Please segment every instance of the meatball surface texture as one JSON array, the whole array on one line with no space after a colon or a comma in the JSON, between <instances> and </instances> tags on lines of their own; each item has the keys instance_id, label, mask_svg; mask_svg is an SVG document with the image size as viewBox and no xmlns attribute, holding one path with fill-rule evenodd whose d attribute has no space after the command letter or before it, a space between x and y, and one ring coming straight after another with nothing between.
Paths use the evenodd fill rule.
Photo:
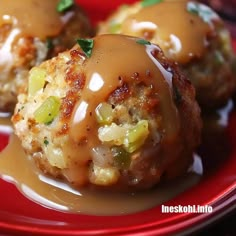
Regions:
<instances>
[{"instance_id":1,"label":"meatball surface texture","mask_svg":"<svg viewBox=\"0 0 236 236\"><path fill-rule=\"evenodd\" d=\"M19 95L15 113L12 119L15 128L15 132L20 139L26 152L35 162L42 171L55 177L63 178L77 186L84 186L99 187L111 190L138 190L151 188L161 181L161 176L165 179L173 178L185 172L191 163L194 150L199 144L200 140L201 126L200 110L195 98L195 90L190 82L179 70L177 64L166 59L158 46L139 38L120 35L102 35L88 40L80 39L78 45L54 58L43 63L30 71L28 91Z\"/></svg>"},{"instance_id":2,"label":"meatball surface texture","mask_svg":"<svg viewBox=\"0 0 236 236\"><path fill-rule=\"evenodd\" d=\"M224 104L232 95L235 90L236 78L236 74L235 70L236 60L231 46L230 35L223 22L217 14L206 5L192 1L183 0L177 1L166 0L153 4L146 4L145 1L136 3L130 6L126 5L121 7L104 22L100 24L98 34L110 33L130 35L143 38L151 42L159 45L163 50L166 57L175 61L179 64L186 75L191 81L196 89L196 96L199 103L203 108L215 108Z\"/></svg>"},{"instance_id":3,"label":"meatball surface texture","mask_svg":"<svg viewBox=\"0 0 236 236\"><path fill-rule=\"evenodd\" d=\"M39 64L43 61L56 55L60 52L70 48L75 44L76 38L90 36L92 35L92 30L88 19L79 6L74 5L62 12L57 12L57 7L60 1L56 0L23 0L19 1L11 0L0 0L0 86L0 110L12 112L16 103L16 96L20 93L27 87L27 83L28 71L34 66Z\"/></svg>"}]
</instances>

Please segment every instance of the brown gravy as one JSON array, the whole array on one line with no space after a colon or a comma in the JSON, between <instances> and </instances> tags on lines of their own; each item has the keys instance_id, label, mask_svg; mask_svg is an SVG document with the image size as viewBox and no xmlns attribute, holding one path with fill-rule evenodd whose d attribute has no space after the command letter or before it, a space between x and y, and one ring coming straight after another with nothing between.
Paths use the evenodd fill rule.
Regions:
<instances>
[{"instance_id":1,"label":"brown gravy","mask_svg":"<svg viewBox=\"0 0 236 236\"><path fill-rule=\"evenodd\" d=\"M172 74L165 69L151 54L160 49L154 45L141 45L138 43L134 43L135 38L118 36L114 37L111 35L104 35L101 37L96 37L91 58L85 62L84 70L86 75L86 80L84 88L81 93L81 98L77 103L73 112L70 124L70 137L77 142L82 139L88 134L89 138L84 147L80 146L80 152L83 153L82 163L86 163L85 156L90 157L91 149L100 143L95 132L98 128L96 117L92 114L101 101L105 101L113 91L124 83L128 84L133 82L132 76L135 72L140 75L139 79L144 82L147 87L154 86L154 91L158 91L159 95L161 112L164 122L163 129L165 133L164 139L171 139L173 136L178 135L180 124L178 112L173 102L172 95ZM144 75L148 70L151 76L148 77ZM112 59L113 66L109 66ZM136 60L136 58L142 58L142 60ZM126 68L122 70L121 68Z\"/></svg>"},{"instance_id":2,"label":"brown gravy","mask_svg":"<svg viewBox=\"0 0 236 236\"><path fill-rule=\"evenodd\" d=\"M96 215L118 215L136 212L148 209L160 204L174 197L195 185L199 182L201 178L208 175L217 169L222 162L226 159L230 151L229 144L227 138L226 130L228 122L228 117L233 108L233 102L229 101L225 107L213 113L207 114L203 114L204 125L203 134L203 142L198 151L202 158L194 154L194 163L190 170L186 175L168 183L158 185L156 188L142 193L126 193L124 194L93 191L83 189L77 190L72 188L65 183L48 177L37 171L31 161L26 157L18 139L12 132L11 124L9 118L3 117L0 118L0 133L10 133L10 139L9 144L0 154L0 177L15 184L22 193L28 198L44 206L60 211L75 213L82 213Z\"/></svg>"},{"instance_id":3,"label":"brown gravy","mask_svg":"<svg viewBox=\"0 0 236 236\"><path fill-rule=\"evenodd\" d=\"M195 4L193 3L187 3L187 0L180 1L166 1L146 7L142 7L138 12L129 16L121 26L121 33L128 35L135 35L150 39L147 37L155 35L153 39L164 51L166 55L182 64L189 62L190 59L194 57L201 57L204 53L208 44L208 37L212 32L214 30L210 23L203 21L196 13L192 13L187 10L187 4ZM200 10L204 12L208 12L209 19L217 18L219 22L217 15L212 13L204 6L199 6Z\"/></svg>"},{"instance_id":4,"label":"brown gravy","mask_svg":"<svg viewBox=\"0 0 236 236\"><path fill-rule=\"evenodd\" d=\"M170 199L196 184L200 180L200 175L195 172L188 173L188 178L184 177L176 180L167 185L160 185L155 189L141 193L120 194L116 193L96 192L82 189L78 190L72 188L68 185L58 180L52 179L44 175L36 170L32 162L26 157L18 139L14 134L10 134L10 139L9 144L0 154L0 174L1 178L14 183L25 196L40 204L56 210L68 212L89 214L96 215L118 215L141 211L150 208ZM0 127L11 127L8 118L0 118L0 123L5 125ZM196 155L195 159L199 161L200 159ZM11 133L11 128L7 130Z\"/></svg>"},{"instance_id":5,"label":"brown gravy","mask_svg":"<svg viewBox=\"0 0 236 236\"><path fill-rule=\"evenodd\" d=\"M19 1L11 0L0 0L0 26L6 24L10 24L16 30L21 34L28 36L33 36L38 37L42 39L59 34L64 24L68 17L63 16L58 13L56 9L57 5L59 1L57 0L23 0Z\"/></svg>"}]
</instances>

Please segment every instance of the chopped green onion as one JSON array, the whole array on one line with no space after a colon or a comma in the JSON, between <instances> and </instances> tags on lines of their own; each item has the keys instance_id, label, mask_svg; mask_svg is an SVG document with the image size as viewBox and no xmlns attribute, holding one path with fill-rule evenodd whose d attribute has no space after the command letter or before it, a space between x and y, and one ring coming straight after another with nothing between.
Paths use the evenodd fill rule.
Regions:
<instances>
[{"instance_id":1,"label":"chopped green onion","mask_svg":"<svg viewBox=\"0 0 236 236\"><path fill-rule=\"evenodd\" d=\"M141 3L142 6L145 7L153 5L159 3L160 3L164 0L142 0Z\"/></svg>"},{"instance_id":2,"label":"chopped green onion","mask_svg":"<svg viewBox=\"0 0 236 236\"><path fill-rule=\"evenodd\" d=\"M34 113L34 115L36 122L41 123L47 124L51 123L58 114L59 113L60 105L60 100L58 97L54 96L49 96L44 102Z\"/></svg>"},{"instance_id":3,"label":"chopped green onion","mask_svg":"<svg viewBox=\"0 0 236 236\"><path fill-rule=\"evenodd\" d=\"M31 69L29 73L29 80L28 91L29 95L33 95L38 91L44 87L46 75L46 70L45 70L41 68L35 67Z\"/></svg>"},{"instance_id":4,"label":"chopped green onion","mask_svg":"<svg viewBox=\"0 0 236 236\"><path fill-rule=\"evenodd\" d=\"M150 45L152 44L148 41L144 39L140 39L136 40L136 43L144 45Z\"/></svg>"},{"instance_id":5,"label":"chopped green onion","mask_svg":"<svg viewBox=\"0 0 236 236\"><path fill-rule=\"evenodd\" d=\"M190 13L198 15L199 11L198 6L196 4L190 3L192 4L187 4L187 11Z\"/></svg>"},{"instance_id":6,"label":"chopped green onion","mask_svg":"<svg viewBox=\"0 0 236 236\"><path fill-rule=\"evenodd\" d=\"M210 23L213 18L216 14L208 7L199 3L195 2L188 2L187 5L187 11L200 17L204 22L209 23Z\"/></svg>"},{"instance_id":7,"label":"chopped green onion","mask_svg":"<svg viewBox=\"0 0 236 236\"><path fill-rule=\"evenodd\" d=\"M96 107L95 111L98 123L103 124L111 124L113 119L112 108L112 106L110 104L106 103L101 103Z\"/></svg>"},{"instance_id":8,"label":"chopped green onion","mask_svg":"<svg viewBox=\"0 0 236 236\"><path fill-rule=\"evenodd\" d=\"M128 131L124 140L124 147L127 152L132 153L142 146L147 138L149 133L148 126L148 121L146 120L140 120L135 126L129 130Z\"/></svg>"},{"instance_id":9,"label":"chopped green onion","mask_svg":"<svg viewBox=\"0 0 236 236\"><path fill-rule=\"evenodd\" d=\"M83 38L79 39L78 38L77 42L85 54L88 58L91 57L92 53L92 51L94 44L94 40L92 39L81 39Z\"/></svg>"},{"instance_id":10,"label":"chopped green onion","mask_svg":"<svg viewBox=\"0 0 236 236\"><path fill-rule=\"evenodd\" d=\"M57 11L61 13L62 12L66 11L68 9L72 6L73 6L74 2L73 0L60 0L57 6Z\"/></svg>"}]
</instances>

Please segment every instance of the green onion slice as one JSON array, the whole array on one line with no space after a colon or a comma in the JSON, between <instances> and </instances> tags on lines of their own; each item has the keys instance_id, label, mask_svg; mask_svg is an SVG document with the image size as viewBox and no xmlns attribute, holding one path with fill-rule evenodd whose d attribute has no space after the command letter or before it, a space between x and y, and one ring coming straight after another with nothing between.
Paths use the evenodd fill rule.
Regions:
<instances>
[{"instance_id":1,"label":"green onion slice","mask_svg":"<svg viewBox=\"0 0 236 236\"><path fill-rule=\"evenodd\" d=\"M77 42L85 54L88 58L91 57L92 53L92 51L94 44L94 40L92 39L86 39L80 38L82 39L78 39Z\"/></svg>"},{"instance_id":2,"label":"green onion slice","mask_svg":"<svg viewBox=\"0 0 236 236\"><path fill-rule=\"evenodd\" d=\"M150 45L152 44L148 41L144 39L140 39L136 40L136 43L144 45Z\"/></svg>"},{"instance_id":3,"label":"green onion slice","mask_svg":"<svg viewBox=\"0 0 236 236\"><path fill-rule=\"evenodd\" d=\"M159 3L160 3L164 0L142 0L141 3L142 6L145 7L153 5Z\"/></svg>"},{"instance_id":4,"label":"green onion slice","mask_svg":"<svg viewBox=\"0 0 236 236\"><path fill-rule=\"evenodd\" d=\"M60 14L61 13L67 10L71 7L73 6L74 2L73 0L60 0L57 6L57 10Z\"/></svg>"}]
</instances>

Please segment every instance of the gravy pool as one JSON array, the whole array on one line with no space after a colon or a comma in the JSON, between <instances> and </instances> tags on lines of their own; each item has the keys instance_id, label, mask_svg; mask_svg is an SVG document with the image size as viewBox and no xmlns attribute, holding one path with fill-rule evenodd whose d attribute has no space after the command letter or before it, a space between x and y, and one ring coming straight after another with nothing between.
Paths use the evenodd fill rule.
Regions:
<instances>
[{"instance_id":1,"label":"gravy pool","mask_svg":"<svg viewBox=\"0 0 236 236\"><path fill-rule=\"evenodd\" d=\"M24 195L34 201L40 204L56 210L76 213L80 213L96 215L115 215L126 214L140 211L151 208L168 200L179 194L194 185L200 180L201 168L193 172L187 173L188 177L185 176L165 185L161 185L152 190L139 193L122 193L124 194L101 192L90 190L78 190L74 189L65 183L61 181L48 177L37 171L32 161L27 158L23 150L17 137L12 133L11 132L8 146L0 153L0 177L7 181L13 182ZM0 124L2 124L0 132L3 132L3 129L9 131L9 133L12 131L10 121L6 118L0 118ZM200 158L196 155L194 158L196 159L196 163L201 163Z\"/></svg>"},{"instance_id":2,"label":"gravy pool","mask_svg":"<svg viewBox=\"0 0 236 236\"><path fill-rule=\"evenodd\" d=\"M210 149L207 135L214 132L214 136L221 137L222 140L225 140L225 130L227 126L228 116L233 108L233 102L229 101L225 108L218 111L214 114L205 116L204 121L204 125L207 131L203 138L204 142L199 149L200 155L205 155L202 159L196 154L194 154L194 162L189 171L186 175L168 183L162 184L151 190L138 193L112 193L81 189L74 189L66 183L59 180L53 179L42 174L26 156L17 137L12 132L11 124L9 118L1 116L0 121L0 133L9 133L10 137L8 146L0 153L0 177L5 180L14 183L23 194L28 198L44 206L60 211L72 213L78 213L96 215L116 215L127 214L145 210L163 203L171 199L195 185L200 181L203 175L203 167L204 169L204 175L208 173L206 167L212 171L212 167L208 168L207 166L210 160L206 160L205 156L209 159L212 153L211 147ZM217 142L221 140L216 138ZM224 147L228 150L228 147ZM215 122L213 126L213 121Z\"/></svg>"}]
</instances>

